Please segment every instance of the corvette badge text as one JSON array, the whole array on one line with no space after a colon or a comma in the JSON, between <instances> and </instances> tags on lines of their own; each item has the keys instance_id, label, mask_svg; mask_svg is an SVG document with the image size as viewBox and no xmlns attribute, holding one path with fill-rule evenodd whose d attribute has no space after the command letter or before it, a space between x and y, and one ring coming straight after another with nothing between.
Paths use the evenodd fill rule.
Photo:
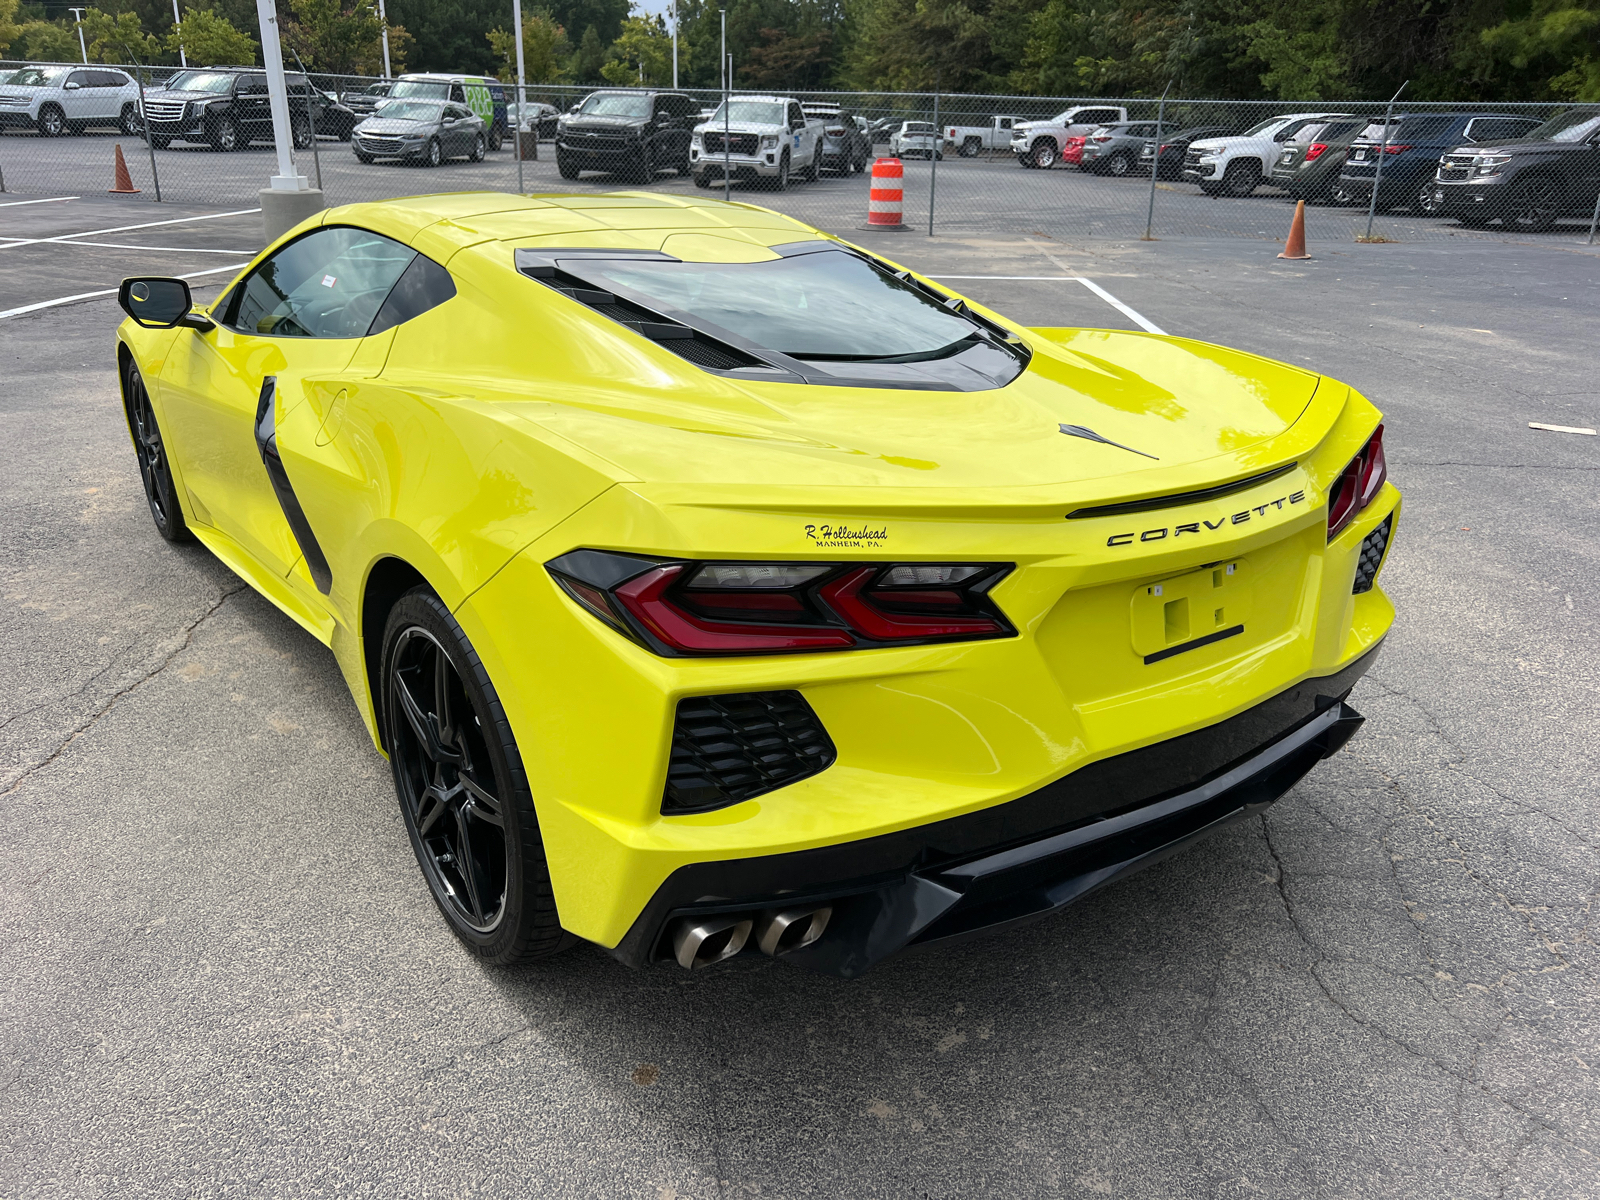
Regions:
<instances>
[{"instance_id":1,"label":"corvette badge text","mask_svg":"<svg viewBox=\"0 0 1600 1200\"><path fill-rule=\"evenodd\" d=\"M1176 538L1186 534L1200 534L1202 530L1214 531L1227 524L1240 525L1252 520L1252 514L1263 516L1272 508L1283 509L1287 505L1295 505L1306 501L1306 493L1301 490L1261 505L1252 507L1215 521L1207 520L1141 531L1114 534L1107 538L1106 546L1125 546L1133 543L1136 539L1141 542L1159 541L1171 537Z\"/></svg>"},{"instance_id":2,"label":"corvette badge text","mask_svg":"<svg viewBox=\"0 0 1600 1200\"><path fill-rule=\"evenodd\" d=\"M831 548L874 548L884 545L887 539L887 527L853 527L843 524L805 524L803 533L811 541L819 546Z\"/></svg>"}]
</instances>

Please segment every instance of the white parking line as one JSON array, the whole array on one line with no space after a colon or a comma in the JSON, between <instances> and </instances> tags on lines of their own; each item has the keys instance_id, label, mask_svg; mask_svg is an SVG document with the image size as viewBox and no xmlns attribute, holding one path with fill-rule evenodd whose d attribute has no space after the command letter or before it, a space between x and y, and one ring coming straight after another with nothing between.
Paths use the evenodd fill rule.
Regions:
<instances>
[{"instance_id":1,"label":"white parking line","mask_svg":"<svg viewBox=\"0 0 1600 1200\"><path fill-rule=\"evenodd\" d=\"M1083 285L1147 332L1164 336L1165 331L1132 308L1121 301L1091 279L1078 276L1012 276L990 275L932 275L928 278L956 280L1039 281L1076 281Z\"/></svg>"},{"instance_id":2,"label":"white parking line","mask_svg":"<svg viewBox=\"0 0 1600 1200\"><path fill-rule=\"evenodd\" d=\"M0 247L2 250L24 245L67 242L75 239L140 229L179 224L259 213L262 210L258 207L216 214L206 214L118 227L112 227L44 238L18 239Z\"/></svg>"},{"instance_id":3,"label":"white parking line","mask_svg":"<svg viewBox=\"0 0 1600 1200\"><path fill-rule=\"evenodd\" d=\"M0 312L0 320L79 301L116 295L119 289L112 288L67 296L14 308ZM248 263L237 263L225 267L189 273L177 277L187 279L242 270Z\"/></svg>"},{"instance_id":4,"label":"white parking line","mask_svg":"<svg viewBox=\"0 0 1600 1200\"><path fill-rule=\"evenodd\" d=\"M13 201L0 203L0 207L8 207L44 203L72 201L81 198L77 196L63 196L20 201Z\"/></svg>"},{"instance_id":5,"label":"white parking line","mask_svg":"<svg viewBox=\"0 0 1600 1200\"><path fill-rule=\"evenodd\" d=\"M70 240L53 243L65 246L80 246L94 248L110 248L140 251L213 254L253 257L256 252L248 249L226 248L200 248L108 243L93 241Z\"/></svg>"}]
</instances>

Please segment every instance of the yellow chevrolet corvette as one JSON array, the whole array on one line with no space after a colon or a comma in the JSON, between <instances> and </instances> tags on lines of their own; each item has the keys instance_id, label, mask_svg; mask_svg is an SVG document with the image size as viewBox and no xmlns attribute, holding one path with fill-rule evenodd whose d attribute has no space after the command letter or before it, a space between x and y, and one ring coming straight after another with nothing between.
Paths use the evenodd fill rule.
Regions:
<instances>
[{"instance_id":1,"label":"yellow chevrolet corvette","mask_svg":"<svg viewBox=\"0 0 1600 1200\"><path fill-rule=\"evenodd\" d=\"M657 194L515 196L481 192L328 209L267 249L206 309L176 279L125 280L117 357L128 422L156 528L168 540L196 539L332 651L393 777L416 857L440 912L471 951L497 965L544 957L583 937L630 964L706 965L746 952L849 978L887 956L1037 919L1276 800L1362 722L1345 701L1394 619L1377 579L1395 532L1401 498L1387 479L1379 412L1347 386L1302 369L1182 338L1086 328L1027 328L875 255L761 207Z\"/></svg>"}]
</instances>

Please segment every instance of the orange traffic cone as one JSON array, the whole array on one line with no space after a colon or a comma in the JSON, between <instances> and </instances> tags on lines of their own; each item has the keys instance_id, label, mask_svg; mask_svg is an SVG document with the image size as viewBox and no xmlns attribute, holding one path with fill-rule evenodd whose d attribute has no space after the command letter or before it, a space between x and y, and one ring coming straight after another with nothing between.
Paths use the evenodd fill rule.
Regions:
<instances>
[{"instance_id":1,"label":"orange traffic cone","mask_svg":"<svg viewBox=\"0 0 1600 1200\"><path fill-rule=\"evenodd\" d=\"M1306 251L1305 234L1305 200L1298 200L1285 249L1277 257L1282 259L1301 260L1312 258Z\"/></svg>"},{"instance_id":2,"label":"orange traffic cone","mask_svg":"<svg viewBox=\"0 0 1600 1200\"><path fill-rule=\"evenodd\" d=\"M138 194L140 189L134 187L119 143L115 147L115 176L113 188L108 190L112 194Z\"/></svg>"}]
</instances>

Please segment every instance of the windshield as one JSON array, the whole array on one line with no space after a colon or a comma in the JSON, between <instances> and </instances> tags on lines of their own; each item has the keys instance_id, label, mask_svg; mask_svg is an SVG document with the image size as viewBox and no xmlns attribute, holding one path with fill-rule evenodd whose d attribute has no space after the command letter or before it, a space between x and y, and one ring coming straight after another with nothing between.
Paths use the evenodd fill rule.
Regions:
<instances>
[{"instance_id":1,"label":"windshield","mask_svg":"<svg viewBox=\"0 0 1600 1200\"><path fill-rule=\"evenodd\" d=\"M1561 142L1581 142L1600 129L1600 109L1570 110L1553 118L1527 135L1530 140L1549 140Z\"/></svg>"},{"instance_id":2,"label":"windshield","mask_svg":"<svg viewBox=\"0 0 1600 1200\"><path fill-rule=\"evenodd\" d=\"M445 100L449 98L450 85L444 82L409 80L402 80L394 83L389 95L396 98L407 97L422 99Z\"/></svg>"},{"instance_id":3,"label":"windshield","mask_svg":"<svg viewBox=\"0 0 1600 1200\"><path fill-rule=\"evenodd\" d=\"M768 101L741 100L735 99L728 102L728 122L773 125L786 125L786 105ZM723 107L719 105L709 119L714 125L724 121Z\"/></svg>"},{"instance_id":4,"label":"windshield","mask_svg":"<svg viewBox=\"0 0 1600 1200\"><path fill-rule=\"evenodd\" d=\"M415 100L390 100L379 105L375 114L385 119L393 119L423 121L439 121L442 106L441 103Z\"/></svg>"},{"instance_id":5,"label":"windshield","mask_svg":"<svg viewBox=\"0 0 1600 1200\"><path fill-rule=\"evenodd\" d=\"M754 264L682 263L616 260L584 264L585 275L597 282L603 280L727 329L764 347L800 358L872 359L931 354L973 337L977 329L931 298L851 253L825 251Z\"/></svg>"},{"instance_id":6,"label":"windshield","mask_svg":"<svg viewBox=\"0 0 1600 1200\"><path fill-rule=\"evenodd\" d=\"M1249 137L1263 135L1270 133L1286 122L1284 118L1275 118L1260 123L1247 130L1240 136Z\"/></svg>"},{"instance_id":7,"label":"windshield","mask_svg":"<svg viewBox=\"0 0 1600 1200\"><path fill-rule=\"evenodd\" d=\"M39 68L38 67L19 69L8 81L10 85L27 86L44 86L52 84L62 76L68 68L62 67Z\"/></svg>"},{"instance_id":8,"label":"windshield","mask_svg":"<svg viewBox=\"0 0 1600 1200\"><path fill-rule=\"evenodd\" d=\"M166 84L167 90L196 91L227 94L231 90L233 76L227 73L194 71L176 73Z\"/></svg>"},{"instance_id":9,"label":"windshield","mask_svg":"<svg viewBox=\"0 0 1600 1200\"><path fill-rule=\"evenodd\" d=\"M903 132L909 134L932 134L934 131L931 123L923 122L906 122L903 127Z\"/></svg>"},{"instance_id":10,"label":"windshield","mask_svg":"<svg viewBox=\"0 0 1600 1200\"><path fill-rule=\"evenodd\" d=\"M626 93L594 93L585 99L578 111L585 115L643 118L651 115L651 98L648 94Z\"/></svg>"}]
</instances>

